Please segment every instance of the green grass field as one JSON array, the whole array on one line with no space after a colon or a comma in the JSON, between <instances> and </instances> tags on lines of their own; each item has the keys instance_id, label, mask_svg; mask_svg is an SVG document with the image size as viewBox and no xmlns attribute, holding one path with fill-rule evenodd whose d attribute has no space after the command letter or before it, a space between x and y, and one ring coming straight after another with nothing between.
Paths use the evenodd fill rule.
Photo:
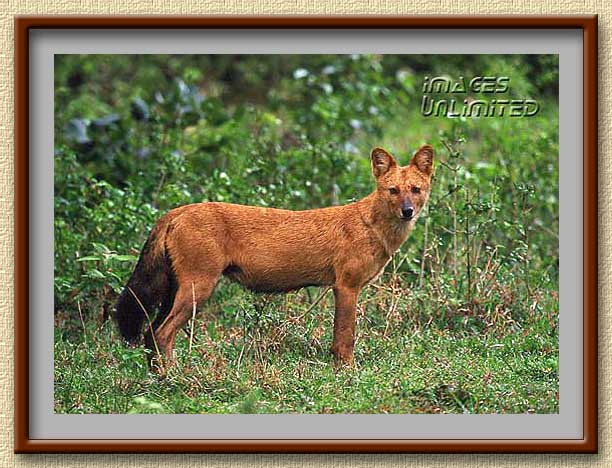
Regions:
<instances>
[{"instance_id":1,"label":"green grass field","mask_svg":"<svg viewBox=\"0 0 612 468\"><path fill-rule=\"evenodd\" d=\"M186 332L180 336L177 345L177 364L164 379L148 372L143 348L125 348L111 322L87 326L78 340L62 339L60 331L56 341L55 412L78 413L279 413L549 413L558 411L558 358L554 316L542 317L525 328L514 327L512 318L496 312L479 316L429 316L425 310L414 313L421 303L418 295L407 291L397 300L398 292L383 284L391 278L387 275L366 290L359 309L355 367L335 370L328 349L331 339L333 308L331 292L311 311L307 292L293 293L284 298L250 296L241 298L242 304L221 306L218 297L202 309L202 317L195 322L193 338ZM255 313L250 301L261 306L259 321L249 322L249 313ZM384 307L394 300L399 304Z\"/></svg>"},{"instance_id":2,"label":"green grass field","mask_svg":"<svg viewBox=\"0 0 612 468\"><path fill-rule=\"evenodd\" d=\"M559 411L558 292L558 106L556 96L557 64L554 56L404 57L398 56L182 57L60 56L56 57L55 256L55 412L60 413L555 413ZM176 205L211 200L300 209L345 203L368 194L374 187L368 159L370 148L383 145L405 165L414 149L427 142L436 150L436 171L430 203L413 233L377 281L365 288L359 296L354 368L334 368L329 350L333 325L333 293L313 287L283 295L254 295L223 279L177 342L177 363L163 378L149 372L143 347L126 347L109 317L116 296L129 276L144 241L157 217ZM504 74L510 77L510 97L539 99L541 112L530 118L469 118L425 117L420 113L420 85L426 75Z\"/></svg>"}]
</instances>

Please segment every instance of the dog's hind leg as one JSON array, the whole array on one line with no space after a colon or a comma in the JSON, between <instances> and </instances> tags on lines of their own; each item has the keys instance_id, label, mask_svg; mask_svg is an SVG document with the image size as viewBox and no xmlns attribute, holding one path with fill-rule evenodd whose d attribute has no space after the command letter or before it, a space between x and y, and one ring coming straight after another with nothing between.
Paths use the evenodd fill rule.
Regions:
<instances>
[{"instance_id":1,"label":"dog's hind leg","mask_svg":"<svg viewBox=\"0 0 612 468\"><path fill-rule=\"evenodd\" d=\"M154 339L148 346L153 352L151 363L153 368L156 360L162 359L164 362L161 369L155 369L162 371L165 364L171 364L173 360L173 354L176 336L177 332L190 320L193 315L195 308L210 297L218 280L220 273L217 275L206 275L190 281L182 280L177 290L172 307L162 323L155 330Z\"/></svg>"}]
</instances>

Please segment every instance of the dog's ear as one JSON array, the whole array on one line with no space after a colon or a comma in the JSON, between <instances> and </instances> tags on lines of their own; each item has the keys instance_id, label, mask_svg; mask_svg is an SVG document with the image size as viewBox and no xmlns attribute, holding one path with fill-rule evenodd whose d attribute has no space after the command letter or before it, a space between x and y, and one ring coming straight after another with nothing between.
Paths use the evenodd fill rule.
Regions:
<instances>
[{"instance_id":1,"label":"dog's ear","mask_svg":"<svg viewBox=\"0 0 612 468\"><path fill-rule=\"evenodd\" d=\"M433 169L434 153L432 146L428 145L422 145L417 151L411 160L410 164L415 166L419 171L428 176L432 174Z\"/></svg>"},{"instance_id":2,"label":"dog's ear","mask_svg":"<svg viewBox=\"0 0 612 468\"><path fill-rule=\"evenodd\" d=\"M391 155L383 149L377 147L372 150L371 154L372 166L372 170L375 177L378 178L387 173L391 169L397 165L395 160L392 155Z\"/></svg>"}]
</instances>

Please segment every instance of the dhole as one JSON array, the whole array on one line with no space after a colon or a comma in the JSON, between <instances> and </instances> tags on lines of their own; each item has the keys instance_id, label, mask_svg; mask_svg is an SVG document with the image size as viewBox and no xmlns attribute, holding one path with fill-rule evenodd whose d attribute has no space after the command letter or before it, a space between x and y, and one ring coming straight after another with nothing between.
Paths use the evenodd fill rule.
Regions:
<instances>
[{"instance_id":1,"label":"dhole","mask_svg":"<svg viewBox=\"0 0 612 468\"><path fill-rule=\"evenodd\" d=\"M351 364L353 360L356 302L361 289L381 272L392 256L406 239L429 196L434 156L433 147L426 145L418 149L407 166L399 166L393 156L381 148L375 148L371 153L372 172L376 180L376 190L364 198L348 205L301 211L295 211L212 202L187 205L171 210L156 223L145 244L133 274L118 299L115 316L121 333L126 340L133 343L138 341L146 321L145 344L148 349L157 351L160 358L171 362L177 332L191 318L194 306L209 298L221 274L254 291L265 292L284 292L308 286L332 286L335 298L335 313L332 350L337 363ZM153 322L148 322L156 308L157 314Z\"/></svg>"}]
</instances>

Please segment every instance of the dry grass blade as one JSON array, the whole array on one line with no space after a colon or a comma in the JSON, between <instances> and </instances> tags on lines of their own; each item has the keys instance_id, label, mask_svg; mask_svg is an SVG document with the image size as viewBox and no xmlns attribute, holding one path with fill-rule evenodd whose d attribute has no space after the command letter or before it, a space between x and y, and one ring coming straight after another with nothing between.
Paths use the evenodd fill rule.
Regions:
<instances>
[{"instance_id":1,"label":"dry grass blade","mask_svg":"<svg viewBox=\"0 0 612 468\"><path fill-rule=\"evenodd\" d=\"M191 353L192 349L194 333L195 323L195 318L197 306L196 304L194 283L193 282L191 283L192 287L192 314L190 330L189 343L188 352Z\"/></svg>"},{"instance_id":2,"label":"dry grass blade","mask_svg":"<svg viewBox=\"0 0 612 468\"><path fill-rule=\"evenodd\" d=\"M160 364L162 368L162 371L165 371L163 361L161 358L161 354L155 335L151 320L149 315L146 309L138 297L132 289L128 286L126 286L135 299L143 311L145 315L153 343L154 343L155 351L156 355L159 359Z\"/></svg>"}]
</instances>

